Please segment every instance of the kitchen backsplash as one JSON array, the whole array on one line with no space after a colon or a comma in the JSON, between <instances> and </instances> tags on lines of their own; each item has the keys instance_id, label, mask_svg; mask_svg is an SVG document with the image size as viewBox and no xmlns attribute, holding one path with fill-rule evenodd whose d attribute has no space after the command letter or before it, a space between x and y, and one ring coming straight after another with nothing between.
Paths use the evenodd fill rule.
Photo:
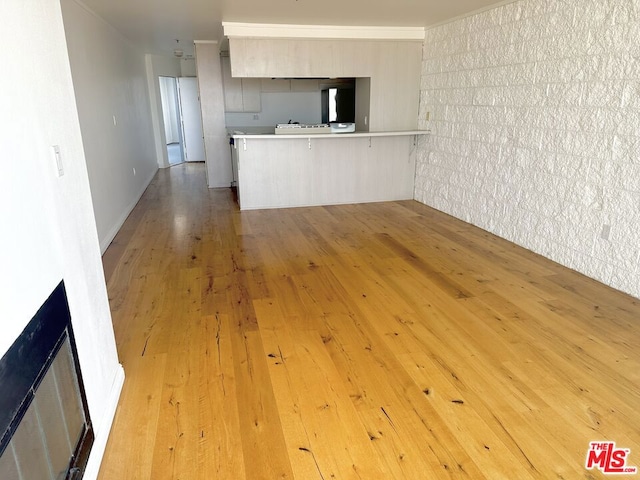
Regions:
<instances>
[{"instance_id":1,"label":"kitchen backsplash","mask_svg":"<svg viewBox=\"0 0 640 480\"><path fill-rule=\"evenodd\" d=\"M321 94L319 90L315 92L295 92L261 93L261 112L255 113L225 113L226 127L243 127L274 126L279 123L296 122L308 124L316 124L321 123Z\"/></svg>"}]
</instances>

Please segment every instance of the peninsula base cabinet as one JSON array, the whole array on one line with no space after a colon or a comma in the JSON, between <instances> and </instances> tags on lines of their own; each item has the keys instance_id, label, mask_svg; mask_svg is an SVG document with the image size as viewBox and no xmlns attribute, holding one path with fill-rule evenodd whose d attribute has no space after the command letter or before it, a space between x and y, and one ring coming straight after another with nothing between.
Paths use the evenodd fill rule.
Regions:
<instances>
[{"instance_id":1,"label":"peninsula base cabinet","mask_svg":"<svg viewBox=\"0 0 640 480\"><path fill-rule=\"evenodd\" d=\"M238 197L241 210L374 202L413 199L416 153L416 135L370 136L363 134L349 135L345 134L323 137L279 138L279 136L234 136L238 173Z\"/></svg>"}]
</instances>

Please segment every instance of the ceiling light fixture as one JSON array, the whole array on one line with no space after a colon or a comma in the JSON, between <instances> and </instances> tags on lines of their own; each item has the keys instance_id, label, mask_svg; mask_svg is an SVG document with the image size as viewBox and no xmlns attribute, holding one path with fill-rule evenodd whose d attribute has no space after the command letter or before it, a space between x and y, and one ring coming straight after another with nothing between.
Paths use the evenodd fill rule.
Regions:
<instances>
[{"instance_id":1,"label":"ceiling light fixture","mask_svg":"<svg viewBox=\"0 0 640 480\"><path fill-rule=\"evenodd\" d=\"M184 51L182 49L178 48L175 48L173 52L175 57L180 58L184 55ZM180 47L179 46L179 42L180 43L179 39L176 39L176 46Z\"/></svg>"}]
</instances>

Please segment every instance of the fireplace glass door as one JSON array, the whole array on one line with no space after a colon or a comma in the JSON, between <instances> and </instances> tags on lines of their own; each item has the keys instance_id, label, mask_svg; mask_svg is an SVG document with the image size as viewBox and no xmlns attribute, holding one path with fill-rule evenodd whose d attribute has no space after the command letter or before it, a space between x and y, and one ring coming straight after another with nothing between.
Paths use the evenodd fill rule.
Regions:
<instances>
[{"instance_id":1,"label":"fireplace glass door","mask_svg":"<svg viewBox=\"0 0 640 480\"><path fill-rule=\"evenodd\" d=\"M47 302L64 300L63 309L44 305L0 362L0 467L0 480L76 480L81 478L93 439L93 435L78 365L63 287L60 292L54 292Z\"/></svg>"}]
</instances>

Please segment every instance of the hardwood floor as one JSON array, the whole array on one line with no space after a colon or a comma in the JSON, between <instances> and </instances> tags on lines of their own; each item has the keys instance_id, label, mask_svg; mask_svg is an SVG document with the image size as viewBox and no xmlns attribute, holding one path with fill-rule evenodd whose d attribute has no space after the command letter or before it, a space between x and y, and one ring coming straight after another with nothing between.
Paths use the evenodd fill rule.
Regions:
<instances>
[{"instance_id":1,"label":"hardwood floor","mask_svg":"<svg viewBox=\"0 0 640 480\"><path fill-rule=\"evenodd\" d=\"M628 465L640 465L640 302L487 233L413 201L261 211L239 212L229 189L207 190L203 164L185 164L160 171L104 258L119 354L127 377L100 474L101 480L146 479L441 479L548 479L605 478L599 471L584 469L589 441L610 440L631 451Z\"/></svg>"}]
</instances>

